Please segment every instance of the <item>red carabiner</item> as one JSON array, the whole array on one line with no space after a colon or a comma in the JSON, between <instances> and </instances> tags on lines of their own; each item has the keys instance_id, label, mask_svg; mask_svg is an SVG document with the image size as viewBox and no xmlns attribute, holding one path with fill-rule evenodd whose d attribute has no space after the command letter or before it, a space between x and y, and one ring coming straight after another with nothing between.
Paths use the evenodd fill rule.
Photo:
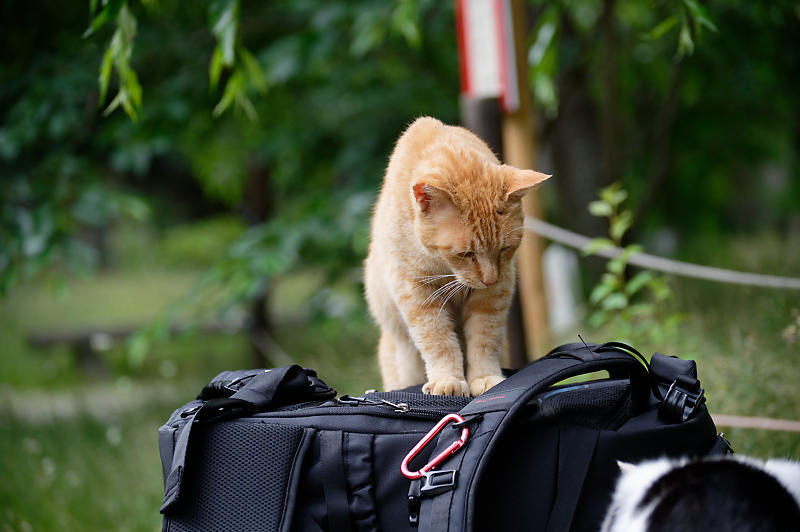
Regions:
<instances>
[{"instance_id":1,"label":"red carabiner","mask_svg":"<svg viewBox=\"0 0 800 532\"><path fill-rule=\"evenodd\" d=\"M417 471L409 471L408 464L442 429L446 425L451 422L460 423L464 423L464 418L458 414L452 413L442 418L411 450L405 457L401 463L401 472L406 478L413 479L421 478L423 474L433 469L451 455L458 451L466 442L469 436L469 430L465 425L462 429L460 438L452 443L443 451L435 457L430 460L427 464Z\"/></svg>"}]
</instances>

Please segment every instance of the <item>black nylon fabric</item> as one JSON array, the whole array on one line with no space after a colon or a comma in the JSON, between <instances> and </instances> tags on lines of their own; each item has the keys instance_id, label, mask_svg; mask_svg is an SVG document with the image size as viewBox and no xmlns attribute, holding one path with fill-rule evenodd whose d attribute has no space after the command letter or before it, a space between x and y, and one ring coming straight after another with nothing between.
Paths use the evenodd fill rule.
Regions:
<instances>
[{"instance_id":1,"label":"black nylon fabric","mask_svg":"<svg viewBox=\"0 0 800 532\"><path fill-rule=\"evenodd\" d=\"M343 438L345 433L339 431L322 431L320 435L320 456L321 466L320 473L322 480L323 490L326 506L326 516L331 530L351 530L350 509L344 463L345 455Z\"/></svg>"},{"instance_id":2,"label":"black nylon fabric","mask_svg":"<svg viewBox=\"0 0 800 532\"><path fill-rule=\"evenodd\" d=\"M375 491L374 480L377 473L374 468L374 446L375 436L371 434L351 433L345 433L344 452L344 464L347 482L347 490L350 495L349 506L354 530L375 532L379 530L377 517L378 507L375 497Z\"/></svg>"}]
</instances>

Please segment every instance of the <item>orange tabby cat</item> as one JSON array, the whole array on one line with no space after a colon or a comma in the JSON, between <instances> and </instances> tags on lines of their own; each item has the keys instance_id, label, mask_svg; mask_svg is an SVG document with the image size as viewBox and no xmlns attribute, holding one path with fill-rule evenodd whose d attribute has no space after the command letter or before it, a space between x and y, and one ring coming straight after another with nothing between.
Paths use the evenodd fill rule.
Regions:
<instances>
[{"instance_id":1,"label":"orange tabby cat","mask_svg":"<svg viewBox=\"0 0 800 532\"><path fill-rule=\"evenodd\" d=\"M501 164L485 143L466 129L446 125L435 119L425 116L415 121L400 137L391 157L373 216L370 249L365 264L366 297L371 311L381 329L378 356L385 390L392 390L425 382L423 392L438 395L479 395L501 381L500 357L506 348L505 333L506 319L515 283L514 255L522 236L523 215L520 202L522 195L550 176Z\"/></svg>"}]
</instances>

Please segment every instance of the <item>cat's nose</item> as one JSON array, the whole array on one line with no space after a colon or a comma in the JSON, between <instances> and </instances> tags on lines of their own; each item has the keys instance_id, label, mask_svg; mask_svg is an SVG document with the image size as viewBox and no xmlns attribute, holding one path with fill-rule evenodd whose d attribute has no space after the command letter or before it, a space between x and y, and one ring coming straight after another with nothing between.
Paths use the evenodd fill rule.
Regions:
<instances>
[{"instance_id":1,"label":"cat's nose","mask_svg":"<svg viewBox=\"0 0 800 532\"><path fill-rule=\"evenodd\" d=\"M492 276L494 277L484 277L482 280L483 284L487 286L487 287L495 285L498 281L497 276Z\"/></svg>"}]
</instances>

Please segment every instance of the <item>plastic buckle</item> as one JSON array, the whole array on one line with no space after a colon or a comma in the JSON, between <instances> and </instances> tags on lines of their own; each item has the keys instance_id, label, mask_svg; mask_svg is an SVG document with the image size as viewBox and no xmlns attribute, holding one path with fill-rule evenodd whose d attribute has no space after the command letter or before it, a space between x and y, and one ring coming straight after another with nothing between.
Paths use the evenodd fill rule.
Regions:
<instances>
[{"instance_id":1,"label":"plastic buckle","mask_svg":"<svg viewBox=\"0 0 800 532\"><path fill-rule=\"evenodd\" d=\"M700 387L700 380L689 377L680 374L670 386L659 409L659 416L666 420L684 422L690 418L705 401L704 393L704 389Z\"/></svg>"},{"instance_id":2,"label":"plastic buckle","mask_svg":"<svg viewBox=\"0 0 800 532\"><path fill-rule=\"evenodd\" d=\"M469 427L463 426L460 437L449 445L446 449L430 460L427 464L417 471L410 471L408 467L410 462L423 448L427 446L442 429L449 423L453 422L462 423L465 421L463 417L457 414L453 413L442 418L411 450L405 457L401 463L401 472L407 478L412 480L421 478L426 473L433 469L451 455L456 453L466 442L469 436Z\"/></svg>"},{"instance_id":3,"label":"plastic buckle","mask_svg":"<svg viewBox=\"0 0 800 532\"><path fill-rule=\"evenodd\" d=\"M445 470L441 471L426 471L420 479L420 492L421 496L434 496L445 492L455 488L457 483L458 475L458 471L454 470Z\"/></svg>"},{"instance_id":4,"label":"plastic buckle","mask_svg":"<svg viewBox=\"0 0 800 532\"><path fill-rule=\"evenodd\" d=\"M413 479L410 484L408 496L409 525L414 528L417 528L419 524L419 517L421 505L421 479Z\"/></svg>"},{"instance_id":5,"label":"plastic buckle","mask_svg":"<svg viewBox=\"0 0 800 532\"><path fill-rule=\"evenodd\" d=\"M420 478L412 480L409 489L408 495L409 525L415 528L419 527L419 517L422 497L433 496L440 494L455 488L457 483L458 476L458 472L454 470L445 470L443 471L429 471L424 473Z\"/></svg>"}]
</instances>

